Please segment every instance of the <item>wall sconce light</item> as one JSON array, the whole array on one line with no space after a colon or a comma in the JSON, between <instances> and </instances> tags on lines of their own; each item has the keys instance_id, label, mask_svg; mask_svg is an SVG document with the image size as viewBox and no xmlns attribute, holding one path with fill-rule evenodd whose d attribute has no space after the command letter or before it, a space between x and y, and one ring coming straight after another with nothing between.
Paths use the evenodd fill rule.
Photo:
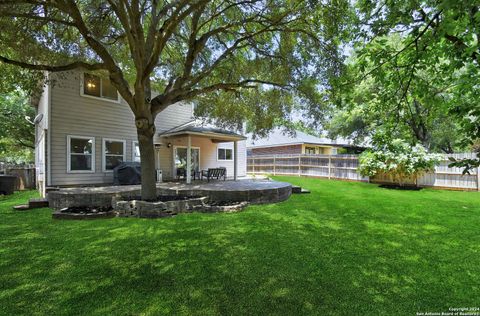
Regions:
<instances>
[{"instance_id":1,"label":"wall sconce light","mask_svg":"<svg viewBox=\"0 0 480 316\"><path fill-rule=\"evenodd\" d=\"M167 146L167 148L171 148L172 144L170 143L168 143Z\"/></svg>"}]
</instances>

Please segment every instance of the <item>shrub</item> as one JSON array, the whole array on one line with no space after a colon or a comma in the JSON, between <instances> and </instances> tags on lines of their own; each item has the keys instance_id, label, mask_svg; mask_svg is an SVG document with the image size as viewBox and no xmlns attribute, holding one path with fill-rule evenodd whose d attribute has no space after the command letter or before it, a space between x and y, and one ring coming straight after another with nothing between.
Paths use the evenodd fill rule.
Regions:
<instances>
[{"instance_id":1,"label":"shrub","mask_svg":"<svg viewBox=\"0 0 480 316\"><path fill-rule=\"evenodd\" d=\"M420 145L411 146L401 139L394 139L390 143L362 153L359 160L360 164L359 170L362 175L371 177L381 173L385 174L389 174L393 176L394 180L398 182L402 187L407 179L414 177L416 182L417 177L426 172L433 170L436 164L438 164L442 155L436 154L428 153L424 147Z\"/></svg>"}]
</instances>

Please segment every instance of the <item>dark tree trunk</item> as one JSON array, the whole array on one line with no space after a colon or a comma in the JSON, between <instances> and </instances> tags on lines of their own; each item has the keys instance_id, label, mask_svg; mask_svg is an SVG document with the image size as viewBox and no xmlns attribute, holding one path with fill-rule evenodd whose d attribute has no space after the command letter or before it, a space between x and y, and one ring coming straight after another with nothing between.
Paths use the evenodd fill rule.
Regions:
<instances>
[{"instance_id":1,"label":"dark tree trunk","mask_svg":"<svg viewBox=\"0 0 480 316\"><path fill-rule=\"evenodd\" d=\"M137 128L137 132L139 144L141 161L141 192L142 200L150 200L156 198L156 190L155 167L155 153L153 139L153 135L145 135L145 131Z\"/></svg>"},{"instance_id":2,"label":"dark tree trunk","mask_svg":"<svg viewBox=\"0 0 480 316\"><path fill-rule=\"evenodd\" d=\"M156 198L155 160L155 153L153 139L156 131L154 119L155 119L154 115L152 114L149 102L150 94L149 84L147 83L144 87L138 86L136 90L135 99L135 108L136 106L135 121L139 145L141 162L141 194L143 200L151 200Z\"/></svg>"}]
</instances>

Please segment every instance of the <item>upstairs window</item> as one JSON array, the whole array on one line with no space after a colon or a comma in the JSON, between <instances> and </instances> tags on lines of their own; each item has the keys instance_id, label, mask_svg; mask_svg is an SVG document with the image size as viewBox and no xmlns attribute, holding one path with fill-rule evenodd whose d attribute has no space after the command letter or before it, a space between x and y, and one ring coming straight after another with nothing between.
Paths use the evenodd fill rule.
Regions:
<instances>
[{"instance_id":1,"label":"upstairs window","mask_svg":"<svg viewBox=\"0 0 480 316\"><path fill-rule=\"evenodd\" d=\"M103 78L92 74L84 73L83 80L83 94L89 96L97 97L115 101L118 101L119 97L118 93L116 89L112 84L108 78Z\"/></svg>"},{"instance_id":2,"label":"upstairs window","mask_svg":"<svg viewBox=\"0 0 480 316\"><path fill-rule=\"evenodd\" d=\"M231 161L233 158L233 151L232 149L222 148L218 148L217 155L217 160L222 161Z\"/></svg>"}]
</instances>

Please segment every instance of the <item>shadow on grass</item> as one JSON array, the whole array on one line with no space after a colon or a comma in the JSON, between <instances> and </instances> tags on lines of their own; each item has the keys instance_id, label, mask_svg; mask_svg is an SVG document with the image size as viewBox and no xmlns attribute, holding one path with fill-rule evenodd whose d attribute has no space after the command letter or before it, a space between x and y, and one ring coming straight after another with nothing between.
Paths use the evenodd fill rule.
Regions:
<instances>
[{"instance_id":1,"label":"shadow on grass","mask_svg":"<svg viewBox=\"0 0 480 316\"><path fill-rule=\"evenodd\" d=\"M409 314L423 310L444 310L450 306L471 306L479 296L480 272L478 225L480 221L479 197L471 195L430 192L390 192L371 185L296 178L282 178L313 190L310 195L293 196L289 201L272 205L252 206L240 214L189 214L161 220L123 219L84 221L53 221L48 208L20 214L11 211L10 204L0 204L0 244L0 313L5 314L257 314Z\"/></svg>"}]
</instances>

